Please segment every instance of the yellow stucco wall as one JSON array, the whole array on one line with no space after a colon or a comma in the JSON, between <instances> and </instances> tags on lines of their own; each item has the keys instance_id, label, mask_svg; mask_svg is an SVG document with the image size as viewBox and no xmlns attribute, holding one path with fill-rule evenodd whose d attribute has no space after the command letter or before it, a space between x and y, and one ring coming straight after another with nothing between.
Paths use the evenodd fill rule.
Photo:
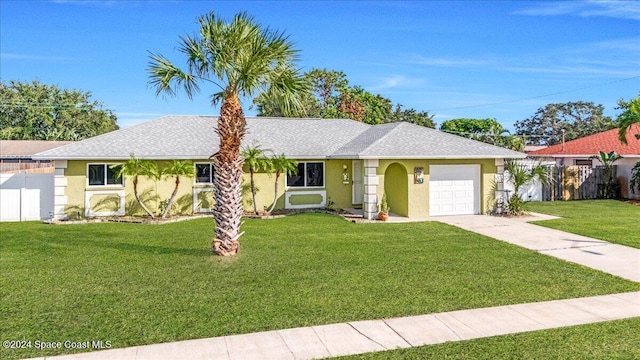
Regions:
<instances>
[{"instance_id":1,"label":"yellow stucco wall","mask_svg":"<svg viewBox=\"0 0 640 360\"><path fill-rule=\"evenodd\" d=\"M64 172L68 182L64 192L68 199L65 211L68 216L73 218L85 213L85 193L95 191L103 191L122 190L123 186L88 186L86 174L88 164L116 164L116 161L76 161L70 160ZM138 177L138 193L146 206L154 213L159 213L163 202L167 202L175 186L175 177L163 177L160 181L155 181L146 177ZM186 177L181 177L177 195L174 202L172 213L188 214L192 213L192 188L194 179ZM133 178L125 177L125 214L130 215L141 215L145 212L138 205L133 192ZM100 212L109 210L104 205L104 194L92 195L89 201L91 207L94 212ZM170 163L167 161L157 161L158 165L161 169Z\"/></svg>"},{"instance_id":2,"label":"yellow stucco wall","mask_svg":"<svg viewBox=\"0 0 640 360\"><path fill-rule=\"evenodd\" d=\"M275 192L275 185L276 177L275 173L269 174L263 171L260 171L254 174L254 182L257 189L256 196L257 209L259 212L264 210L270 208L274 200ZM250 174L246 165L245 164L244 173L242 178L243 198L243 208L248 211L253 211L252 196L250 189ZM275 209L283 209L285 202L284 198L286 181L286 174L280 174L278 181L278 196Z\"/></svg>"},{"instance_id":3,"label":"yellow stucco wall","mask_svg":"<svg viewBox=\"0 0 640 360\"><path fill-rule=\"evenodd\" d=\"M464 159L460 160L452 159L447 160L380 160L376 173L378 177L379 183L377 190L378 197L381 198L385 188L385 173L388 167L393 163L397 163L403 166L407 170L408 204L408 217L429 217L429 165L453 165L480 164L480 187L481 191L480 202L480 208L482 213L486 213L487 201L487 197L490 193L497 169L494 159ZM421 184L414 184L414 169L422 166L424 182ZM391 212L395 212L392 207Z\"/></svg>"},{"instance_id":4,"label":"yellow stucco wall","mask_svg":"<svg viewBox=\"0 0 640 360\"><path fill-rule=\"evenodd\" d=\"M486 201L497 169L493 158L483 160L380 160L377 172L379 183L377 190L380 199L385 189L385 173L390 164L397 163L406 169L406 187L408 194L406 201L406 214L401 214L411 217L426 217L429 213L429 165L481 164L481 190L480 207L483 213L486 211ZM352 161L336 159L330 160L308 160L302 159L298 161L322 161L325 165L325 187L306 190L325 190L328 201L332 201L335 208L347 208L352 206ZM65 191L68 203L65 210L69 217L76 217L85 213L85 191L90 190L123 190L120 186L88 187L86 175L88 163L116 163L104 161L79 161L69 160L65 173L67 184ZM174 187L174 178L166 178L156 182L141 176L137 190L151 211L158 212L163 200L168 200ZM256 196L259 212L271 206L274 198L275 175L258 172L253 176L258 189ZM182 178L174 209L175 213L190 214L193 210L193 186L209 189L213 186L196 184L192 178ZM125 178L125 213L130 214L142 215L143 211L139 207L134 199L132 178ZM249 186L250 176L247 170L243 176L243 194L245 210L253 210ZM286 174L281 174L278 185L278 197L275 209L283 209L285 204ZM422 167L424 171L424 184L414 184L414 167ZM393 212L405 208L405 204L388 196ZM343 184L343 165L347 166L348 182ZM210 200L211 193L199 195L199 198ZM99 197L90 201L96 208L99 203ZM305 190L301 188L289 188L291 193ZM157 163L161 168L169 163L161 161ZM305 198L297 198L297 202ZM314 197L312 202L317 202Z\"/></svg>"}]
</instances>

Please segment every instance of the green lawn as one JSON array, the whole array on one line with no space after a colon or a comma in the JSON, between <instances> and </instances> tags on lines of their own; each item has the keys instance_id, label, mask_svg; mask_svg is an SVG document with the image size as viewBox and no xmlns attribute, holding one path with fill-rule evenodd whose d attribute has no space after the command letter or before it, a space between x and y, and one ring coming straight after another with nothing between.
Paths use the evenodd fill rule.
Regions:
<instances>
[{"instance_id":1,"label":"green lawn","mask_svg":"<svg viewBox=\"0 0 640 360\"><path fill-rule=\"evenodd\" d=\"M110 223L54 226L37 223L0 223L0 317L0 337L4 340L76 341L97 340L110 341L113 347L119 347L366 319L386 318L481 307L640 290L640 284L588 269L436 222L400 224L354 224L327 214L304 214L273 220L246 219L240 254L232 259L211 256L209 249L213 228L211 218L161 225L121 224ZM68 350L22 351L0 349L0 358L32 357L72 352Z\"/></svg>"},{"instance_id":2,"label":"green lawn","mask_svg":"<svg viewBox=\"0 0 640 360\"><path fill-rule=\"evenodd\" d=\"M418 360L427 359L484 359L488 360L501 359L561 359L565 360L602 359L640 359L640 337L638 333L640 326L640 318L621 320L562 328L471 340L460 342L452 342L415 348L366 354L355 356L343 357L339 359L348 360L365 359L369 360L382 359L414 359Z\"/></svg>"},{"instance_id":3,"label":"green lawn","mask_svg":"<svg viewBox=\"0 0 640 360\"><path fill-rule=\"evenodd\" d=\"M562 217L562 219L539 221L535 224L586 236L636 248L640 248L640 207L629 203L613 200L583 200L575 201L530 202L526 204L528 210Z\"/></svg>"}]
</instances>

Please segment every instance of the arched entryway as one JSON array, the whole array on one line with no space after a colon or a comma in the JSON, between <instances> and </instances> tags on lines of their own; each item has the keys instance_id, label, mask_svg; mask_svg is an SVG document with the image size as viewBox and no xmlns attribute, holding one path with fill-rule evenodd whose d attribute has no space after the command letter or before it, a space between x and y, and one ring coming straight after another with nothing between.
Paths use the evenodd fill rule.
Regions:
<instances>
[{"instance_id":1,"label":"arched entryway","mask_svg":"<svg viewBox=\"0 0 640 360\"><path fill-rule=\"evenodd\" d=\"M384 182L384 189L387 196L387 201L392 213L402 216L408 216L408 174L405 167L398 163L393 163L385 169Z\"/></svg>"}]
</instances>

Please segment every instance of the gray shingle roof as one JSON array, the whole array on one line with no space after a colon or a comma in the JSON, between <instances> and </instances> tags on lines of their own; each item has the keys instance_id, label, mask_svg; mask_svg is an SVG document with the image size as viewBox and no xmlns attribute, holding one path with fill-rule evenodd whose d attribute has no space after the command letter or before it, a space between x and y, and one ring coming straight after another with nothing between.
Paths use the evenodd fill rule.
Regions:
<instances>
[{"instance_id":1,"label":"gray shingle roof","mask_svg":"<svg viewBox=\"0 0 640 360\"><path fill-rule=\"evenodd\" d=\"M247 135L243 141L245 145L257 142L262 148L297 159L314 158L503 158L523 158L524 154L408 123L392 123L373 126L346 119L247 118ZM115 131L41 153L33 157L40 159L83 159L90 160L109 159L113 160L126 159L132 154L139 158L152 159L207 159L218 150L218 138L215 132L217 116L181 116L169 115L125 129Z\"/></svg>"},{"instance_id":2,"label":"gray shingle roof","mask_svg":"<svg viewBox=\"0 0 640 360\"><path fill-rule=\"evenodd\" d=\"M433 158L449 159L460 158L522 158L524 154L503 148L480 142L417 125L404 122L400 122L374 126L358 136L334 153L333 157L345 157L350 158L355 157L364 159L389 158L404 158L408 159Z\"/></svg>"}]
</instances>

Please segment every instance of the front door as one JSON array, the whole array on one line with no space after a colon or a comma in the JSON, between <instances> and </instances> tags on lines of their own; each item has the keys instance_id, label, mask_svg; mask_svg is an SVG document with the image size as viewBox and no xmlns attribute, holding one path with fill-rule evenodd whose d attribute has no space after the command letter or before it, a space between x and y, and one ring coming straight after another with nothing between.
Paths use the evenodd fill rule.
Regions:
<instances>
[{"instance_id":1,"label":"front door","mask_svg":"<svg viewBox=\"0 0 640 360\"><path fill-rule=\"evenodd\" d=\"M352 163L352 204L363 204L363 162L360 160L353 160Z\"/></svg>"}]
</instances>

